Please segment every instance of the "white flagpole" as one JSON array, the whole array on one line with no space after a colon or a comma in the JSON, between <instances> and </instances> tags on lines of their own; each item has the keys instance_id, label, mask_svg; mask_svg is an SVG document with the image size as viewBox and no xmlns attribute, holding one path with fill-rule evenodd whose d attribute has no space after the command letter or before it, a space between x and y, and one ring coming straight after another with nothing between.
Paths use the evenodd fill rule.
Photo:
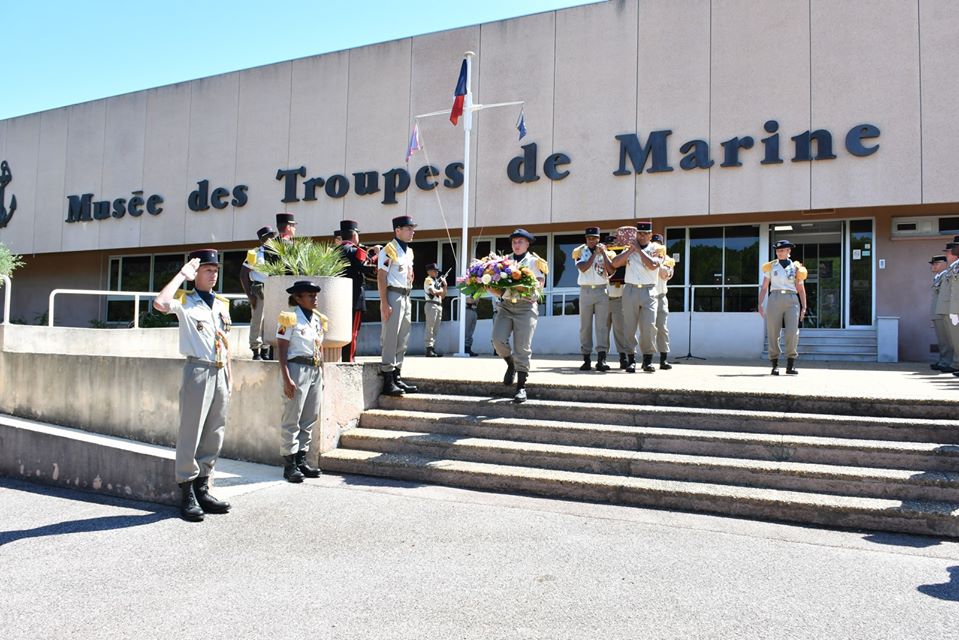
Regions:
<instances>
[{"instance_id":1,"label":"white flagpole","mask_svg":"<svg viewBox=\"0 0 959 640\"><path fill-rule=\"evenodd\" d=\"M474 52L468 50L465 54L466 66L466 92L464 110L464 173L463 196L462 229L458 271L465 273L468 264L469 193L470 181L470 141L472 125L473 108L471 86L471 63ZM455 355L459 357L468 357L465 347L466 311L466 296L460 294L459 299L458 327L459 339L459 350Z\"/></svg>"}]
</instances>

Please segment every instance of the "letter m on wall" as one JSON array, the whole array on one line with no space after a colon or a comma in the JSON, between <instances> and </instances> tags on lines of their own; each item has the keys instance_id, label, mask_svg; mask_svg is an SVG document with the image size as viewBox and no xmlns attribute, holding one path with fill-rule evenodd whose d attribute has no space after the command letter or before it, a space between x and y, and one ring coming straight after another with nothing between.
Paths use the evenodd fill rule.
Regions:
<instances>
[{"instance_id":1,"label":"letter m on wall","mask_svg":"<svg viewBox=\"0 0 959 640\"><path fill-rule=\"evenodd\" d=\"M91 209L93 194L83 194L82 196L68 195L68 214L65 222L71 223L80 221L83 222L92 220Z\"/></svg>"},{"instance_id":2,"label":"letter m on wall","mask_svg":"<svg viewBox=\"0 0 959 640\"><path fill-rule=\"evenodd\" d=\"M619 142L619 161L618 168L612 175L630 175L632 172L626 168L626 162L628 158L636 174L642 173L651 156L651 166L648 172L666 172L674 170L668 163L667 154L667 138L673 132L669 130L658 130L650 133L645 145L643 145L636 134L625 134L614 136Z\"/></svg>"}]
</instances>

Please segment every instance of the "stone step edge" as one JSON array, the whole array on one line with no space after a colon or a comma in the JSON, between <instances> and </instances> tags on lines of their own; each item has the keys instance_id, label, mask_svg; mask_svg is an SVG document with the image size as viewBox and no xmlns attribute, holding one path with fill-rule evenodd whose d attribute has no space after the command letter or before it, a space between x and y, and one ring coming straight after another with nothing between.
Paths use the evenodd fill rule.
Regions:
<instances>
[{"instance_id":1,"label":"stone step edge","mask_svg":"<svg viewBox=\"0 0 959 640\"><path fill-rule=\"evenodd\" d=\"M343 449L336 449L321 455L320 464L325 471L380 476L497 491L528 493L550 497L683 510L757 519L788 521L825 526L886 531L959 538L959 504L932 502L910 502L873 498L855 498L822 494L614 476L458 461L418 456L402 456Z\"/></svg>"},{"instance_id":2,"label":"stone step edge","mask_svg":"<svg viewBox=\"0 0 959 640\"><path fill-rule=\"evenodd\" d=\"M952 419L925 419L861 416L800 412L788 412L747 409L709 409L693 407L664 406L643 404L605 403L601 406L603 411L619 413L638 414L644 409L653 412L682 416L733 418L746 418L757 421L806 423L810 421L865 427L877 424L891 428L941 428L945 430L959 430L959 425ZM380 399L387 404L394 405L412 401L441 402L475 405L478 401L490 401L508 408L517 409L506 386L502 396L481 395L470 396L436 393L418 393L396 398L385 396ZM522 407L569 408L598 410L593 403L564 400L547 400L532 398L523 403Z\"/></svg>"},{"instance_id":3,"label":"stone step edge","mask_svg":"<svg viewBox=\"0 0 959 640\"><path fill-rule=\"evenodd\" d=\"M471 436L465 439L427 432L396 431L360 427L344 432L340 437L345 449L354 449L355 440L360 439L373 442L385 440L415 440L414 445L443 447L447 449L465 448L486 449L502 453L528 453L541 456L580 457L617 461L631 465L643 461L730 469L736 471L782 474L822 479L833 479L849 481L875 481L917 486L928 486L959 489L959 473L915 470L833 465L815 463L766 461L751 459L614 449L493 439Z\"/></svg>"},{"instance_id":4,"label":"stone step edge","mask_svg":"<svg viewBox=\"0 0 959 640\"><path fill-rule=\"evenodd\" d=\"M505 429L516 427L526 429L561 430L568 432L603 432L612 436L631 436L639 438L657 437L690 440L705 440L730 444L752 444L775 447L800 446L895 453L942 455L959 459L959 448L949 443L927 443L892 440L873 440L857 438L770 434L746 431L711 430L679 427L651 427L594 423L535 420L497 416L491 419L509 421L500 425ZM362 428L364 416L379 421L388 419L399 422L406 421L421 424L445 424L453 426L482 427L487 423L480 422L467 414L455 414L401 410L370 409L361 414L360 424ZM936 451L945 446L946 451Z\"/></svg>"}]
</instances>

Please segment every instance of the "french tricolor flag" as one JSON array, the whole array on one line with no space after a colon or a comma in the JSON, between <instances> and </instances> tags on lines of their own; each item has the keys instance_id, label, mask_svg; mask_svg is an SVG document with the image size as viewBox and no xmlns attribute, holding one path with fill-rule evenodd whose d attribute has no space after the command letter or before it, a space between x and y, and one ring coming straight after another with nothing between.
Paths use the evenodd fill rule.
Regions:
<instances>
[{"instance_id":1,"label":"french tricolor flag","mask_svg":"<svg viewBox=\"0 0 959 640\"><path fill-rule=\"evenodd\" d=\"M451 123L456 127L459 117L463 114L464 102L467 91L467 61L464 59L462 63L459 76L454 93L454 101L450 116Z\"/></svg>"}]
</instances>

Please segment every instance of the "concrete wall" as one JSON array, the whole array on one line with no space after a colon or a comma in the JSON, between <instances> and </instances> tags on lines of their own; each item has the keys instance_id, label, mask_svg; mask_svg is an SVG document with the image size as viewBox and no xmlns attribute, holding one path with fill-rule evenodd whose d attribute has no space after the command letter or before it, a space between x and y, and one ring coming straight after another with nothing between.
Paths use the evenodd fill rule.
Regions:
<instances>
[{"instance_id":1,"label":"concrete wall","mask_svg":"<svg viewBox=\"0 0 959 640\"><path fill-rule=\"evenodd\" d=\"M942 0L877 0L871 3L800 0L756 4L747 0L614 0L379 44L197 80L15 118L0 123L0 152L15 174L7 194L16 193L20 208L0 239L19 254L248 242L276 209L296 212L305 235L326 235L342 217L357 219L365 232L386 232L391 217L411 212L425 230L438 230L457 219L461 190L438 186L435 195L412 187L393 205L383 205L382 176L377 193L285 203L276 170L305 166L308 178L401 168L413 114L447 108L463 50L477 51L473 86L477 102L526 100L527 139L516 141L516 107L484 112L477 119L473 153L475 165L471 225L481 227L657 217L959 201L959 169L950 161L951 141L959 137L959 121L947 115L959 92L955 73L959 4ZM164 196L163 214L66 224L66 196L92 192L97 199L129 198L137 191ZM671 172L613 176L618 160L617 134L636 133L644 140L655 129L670 129ZM413 172L428 161L439 168L463 160L461 131L439 116L420 124L427 149L409 163ZM187 195L205 178L212 188L248 185L249 205L194 213L186 208ZM794 163L791 137L810 128L831 130L836 159ZM869 157L855 158L843 148L846 131L864 121L880 127L879 150ZM538 144L538 181L517 186L506 178L506 164L528 143ZM681 171L679 147L690 139L708 140L714 167ZM783 164L761 165L764 121L777 119ZM756 146L742 152L743 167L722 168L722 141L748 134ZM571 156L568 178L553 182L542 175L542 161L556 151Z\"/></svg>"},{"instance_id":2,"label":"concrete wall","mask_svg":"<svg viewBox=\"0 0 959 640\"><path fill-rule=\"evenodd\" d=\"M178 421L178 399L183 363L183 359L22 353L8 351L11 341L7 339L0 355L0 413L166 446L174 446ZM279 420L282 413L281 381L276 364L248 361L233 361L233 394L229 408L223 456L277 465L279 457ZM335 447L341 430L355 426L361 411L374 404L379 386L374 365L324 365L324 393L318 426L313 430L317 446L310 449L313 456Z\"/></svg>"}]
</instances>

